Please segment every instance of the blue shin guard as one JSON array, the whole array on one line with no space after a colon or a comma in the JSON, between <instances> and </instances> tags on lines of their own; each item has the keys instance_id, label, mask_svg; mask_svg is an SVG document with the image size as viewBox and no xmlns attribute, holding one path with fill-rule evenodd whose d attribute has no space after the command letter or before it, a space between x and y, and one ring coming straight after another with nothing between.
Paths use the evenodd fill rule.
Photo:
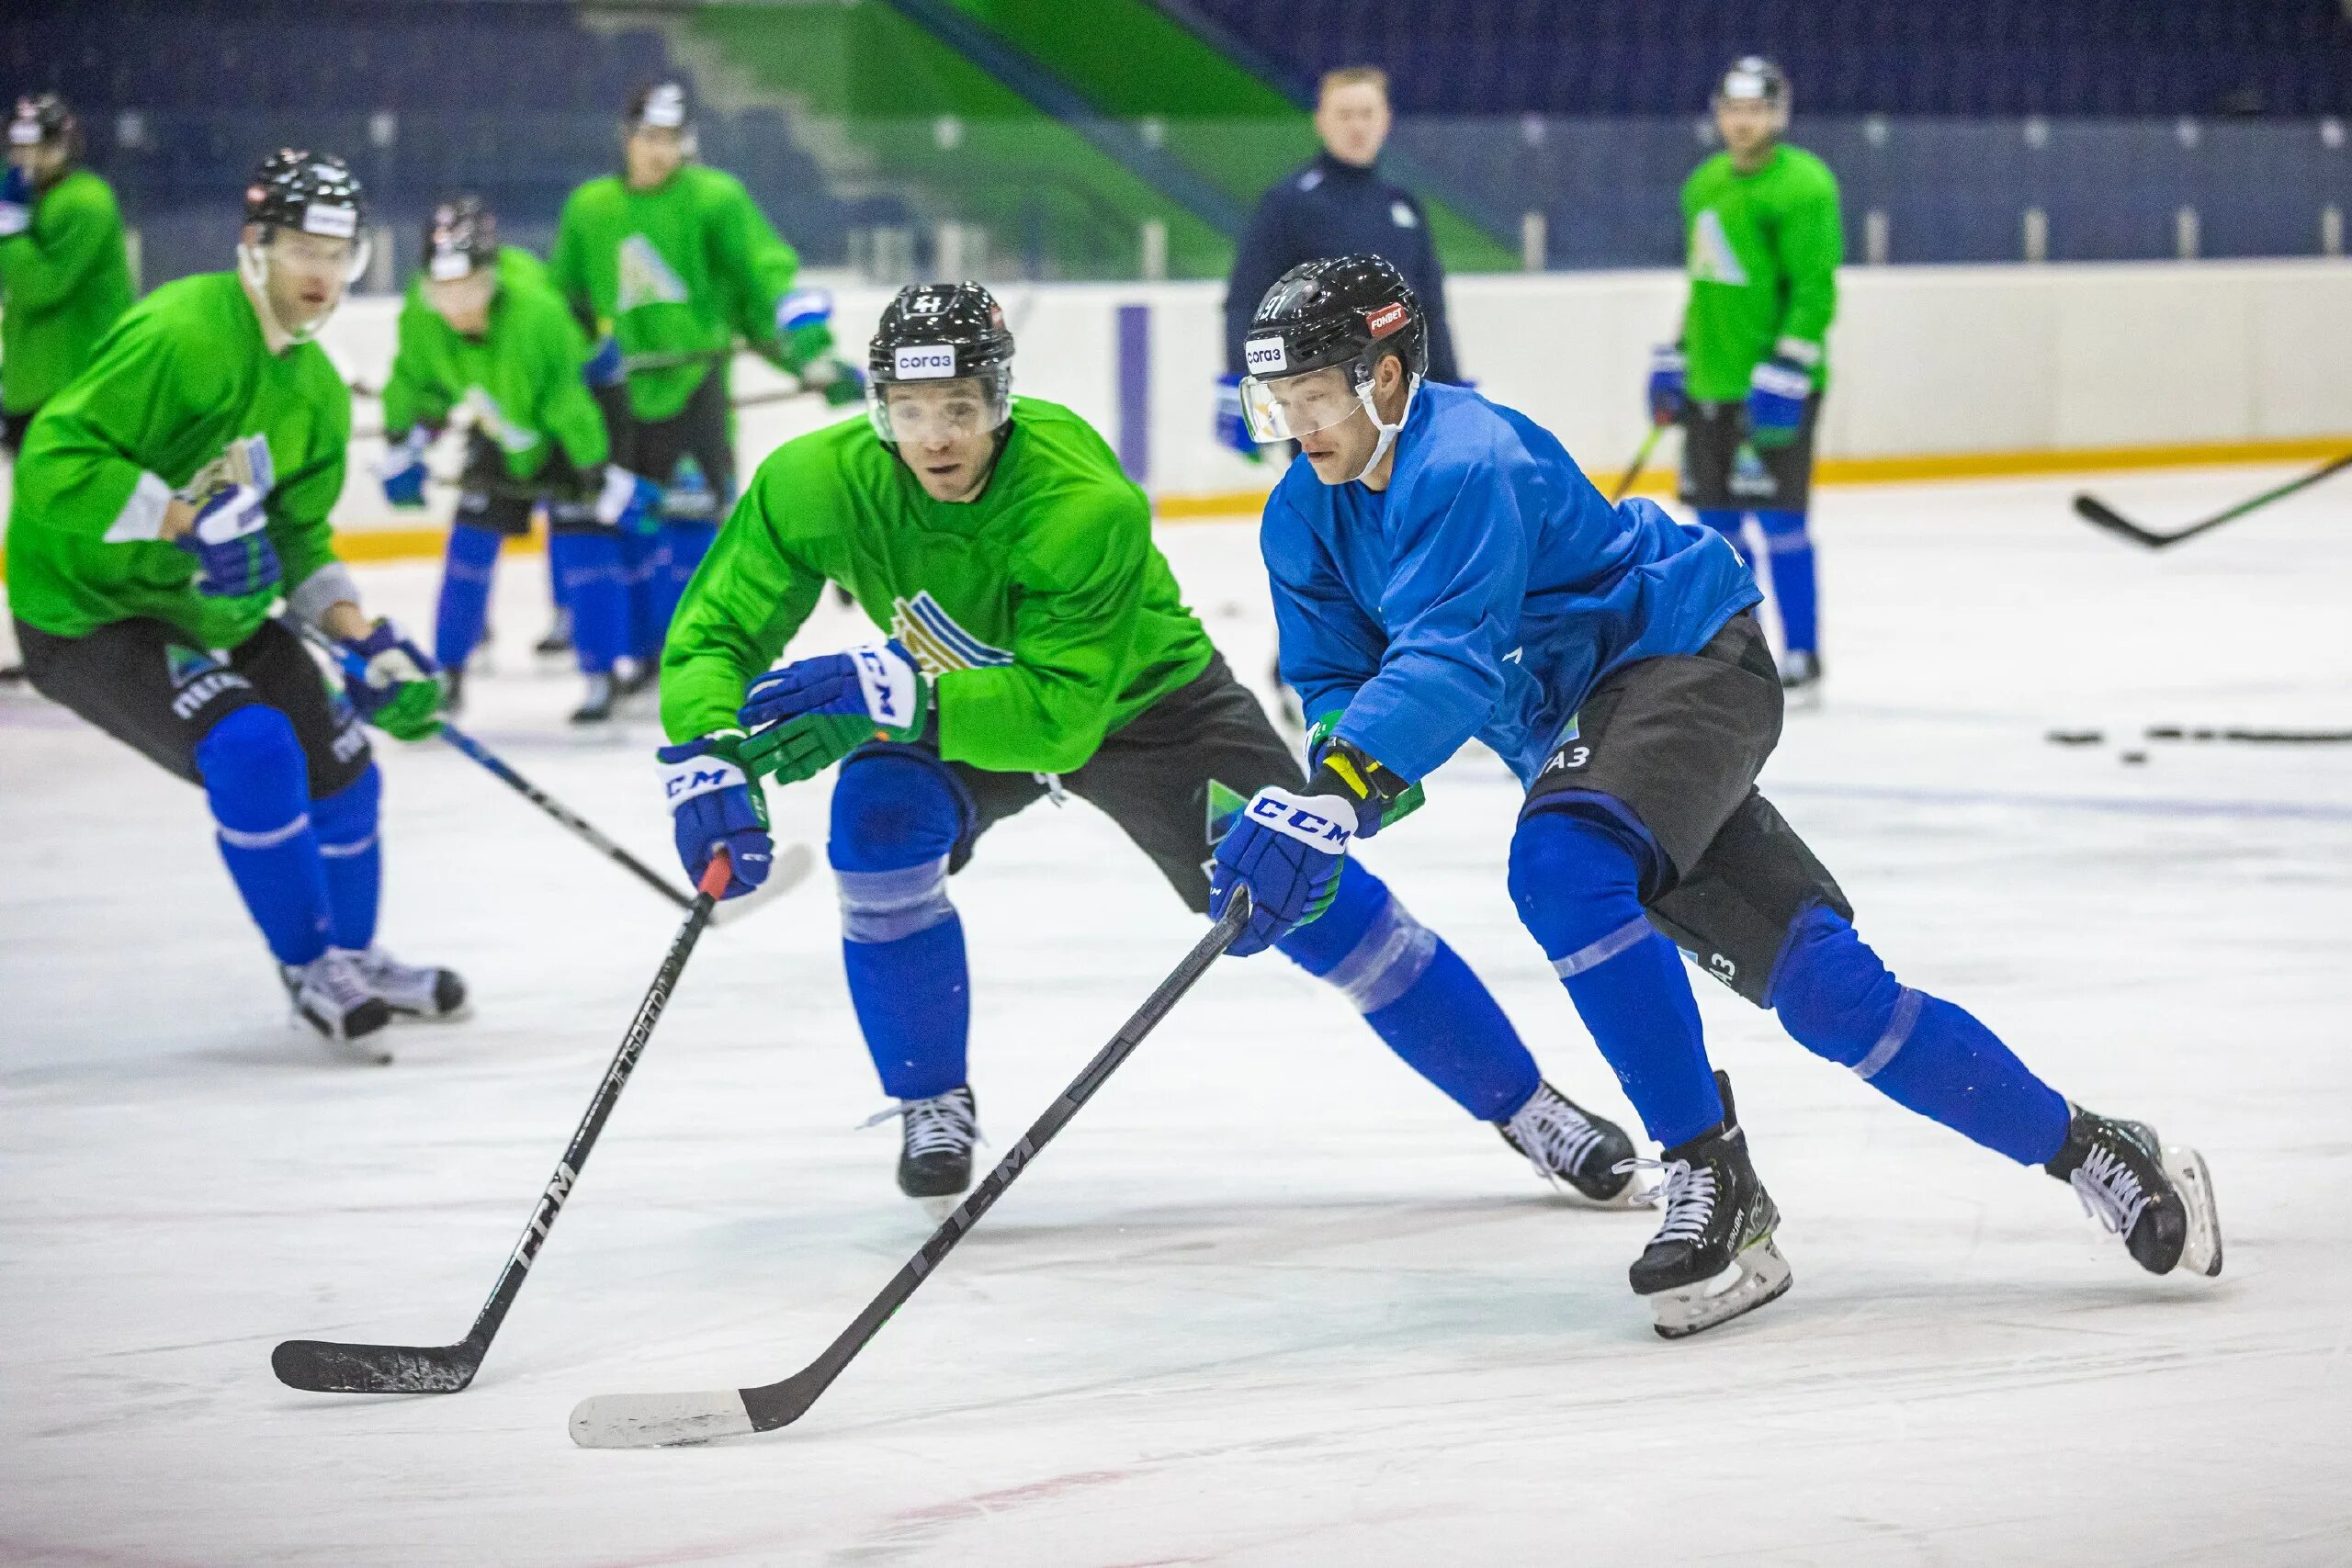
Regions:
<instances>
[{"instance_id":1,"label":"blue shin guard","mask_svg":"<svg viewBox=\"0 0 2352 1568\"><path fill-rule=\"evenodd\" d=\"M1814 550L1807 533L1805 513L1792 512L1760 512L1756 515L1764 537L1772 592L1782 627L1785 645L1790 651L1815 652L1818 649L1816 578Z\"/></svg>"},{"instance_id":2,"label":"blue shin guard","mask_svg":"<svg viewBox=\"0 0 2352 1568\"><path fill-rule=\"evenodd\" d=\"M1700 523L1723 535L1733 547L1745 565L1753 566L1744 532L1745 513L1740 511L1702 508L1697 511Z\"/></svg>"},{"instance_id":3,"label":"blue shin guard","mask_svg":"<svg viewBox=\"0 0 2352 1568\"><path fill-rule=\"evenodd\" d=\"M587 675L609 672L616 660L632 652L628 590L624 571L619 536L610 529L564 529L554 532L550 539L550 565L560 604L571 612L571 636L579 669Z\"/></svg>"},{"instance_id":4,"label":"blue shin guard","mask_svg":"<svg viewBox=\"0 0 2352 1568\"><path fill-rule=\"evenodd\" d=\"M1656 1142L1671 1148L1721 1123L1724 1114L1707 1058L1696 1004L1678 949L1648 924L1640 902L1642 861L1625 837L1632 829L1572 810L1546 810L1522 820L1511 842L1510 888L1522 922L1553 963L1577 1011Z\"/></svg>"},{"instance_id":5,"label":"blue shin guard","mask_svg":"<svg viewBox=\"0 0 2352 1568\"><path fill-rule=\"evenodd\" d=\"M318 840L308 808L306 762L289 719L275 708L254 705L237 708L220 719L198 744L193 756L216 823L219 851L249 912L280 964L300 966L319 957L330 942L329 898Z\"/></svg>"},{"instance_id":6,"label":"blue shin guard","mask_svg":"<svg viewBox=\"0 0 2352 1568\"><path fill-rule=\"evenodd\" d=\"M445 669L462 670L484 634L495 565L503 539L497 532L459 523L451 526L435 620L435 658Z\"/></svg>"},{"instance_id":7,"label":"blue shin guard","mask_svg":"<svg viewBox=\"0 0 2352 1568\"><path fill-rule=\"evenodd\" d=\"M1844 918L1818 906L1800 918L1774 975L1770 1001L1789 1032L1807 1048L1852 1070L1894 1101L2018 1162L2038 1166L2052 1158L2064 1141L2070 1114L2065 1100L2036 1077L1981 1021L1953 1004L1900 985Z\"/></svg>"},{"instance_id":8,"label":"blue shin guard","mask_svg":"<svg viewBox=\"0 0 2352 1568\"><path fill-rule=\"evenodd\" d=\"M829 857L836 874L842 903L844 964L854 1011L886 1094L912 1100L944 1093L967 1082L969 984L963 930L945 889L947 863L960 828L963 808L954 781L934 760L913 754L867 753L844 765L832 796Z\"/></svg>"},{"instance_id":9,"label":"blue shin guard","mask_svg":"<svg viewBox=\"0 0 2352 1568\"><path fill-rule=\"evenodd\" d=\"M374 942L381 887L381 854L379 830L381 773L372 761L359 778L334 794L310 802L310 810L324 875L334 945L363 952Z\"/></svg>"},{"instance_id":10,"label":"blue shin guard","mask_svg":"<svg viewBox=\"0 0 2352 1568\"><path fill-rule=\"evenodd\" d=\"M1540 1083L1538 1066L1484 985L1450 946L1414 919L1378 878L1357 862L1348 862L1332 905L1317 919L1285 934L1275 945L1307 972L1332 983L1357 1007L1374 1032L1406 1063L1481 1121L1503 1121L1526 1103Z\"/></svg>"}]
</instances>

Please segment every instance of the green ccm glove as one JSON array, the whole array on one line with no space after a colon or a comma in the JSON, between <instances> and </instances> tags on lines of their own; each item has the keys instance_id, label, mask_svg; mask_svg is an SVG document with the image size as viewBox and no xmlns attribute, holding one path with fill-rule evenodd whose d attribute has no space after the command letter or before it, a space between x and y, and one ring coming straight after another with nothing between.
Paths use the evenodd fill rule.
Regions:
<instances>
[{"instance_id":1,"label":"green ccm glove","mask_svg":"<svg viewBox=\"0 0 2352 1568\"><path fill-rule=\"evenodd\" d=\"M414 742L437 733L446 694L438 665L389 620L378 619L363 639L337 642L339 655L345 669L346 695L363 718L396 739Z\"/></svg>"},{"instance_id":2,"label":"green ccm glove","mask_svg":"<svg viewBox=\"0 0 2352 1568\"><path fill-rule=\"evenodd\" d=\"M876 740L906 742L920 739L926 731L933 704L932 683L896 640L794 662L760 677L749 688L738 719L752 731L739 748L743 767L787 784L812 778L861 745Z\"/></svg>"}]
</instances>

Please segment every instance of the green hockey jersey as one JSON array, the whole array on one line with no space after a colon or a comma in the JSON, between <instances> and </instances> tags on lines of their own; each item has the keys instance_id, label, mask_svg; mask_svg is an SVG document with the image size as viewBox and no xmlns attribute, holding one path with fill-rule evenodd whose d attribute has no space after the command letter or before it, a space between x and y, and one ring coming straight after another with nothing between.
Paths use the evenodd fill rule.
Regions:
<instances>
[{"instance_id":1,"label":"green hockey jersey","mask_svg":"<svg viewBox=\"0 0 2352 1568\"><path fill-rule=\"evenodd\" d=\"M1756 366L1778 355L1808 368L1817 391L1827 382L1826 334L1837 310L1836 271L1843 257L1838 185L1825 163L1810 152L1782 144L1752 174L1740 174L1726 152L1703 162L1686 181L1680 195L1690 288L1682 333L1689 396L1702 401L1744 400Z\"/></svg>"},{"instance_id":2,"label":"green hockey jersey","mask_svg":"<svg viewBox=\"0 0 2352 1568\"><path fill-rule=\"evenodd\" d=\"M173 624L201 648L234 649L254 633L281 593L300 604L303 586L322 571L346 581L334 557L328 514L342 488L350 423L350 393L322 348L306 341L272 355L241 279L232 272L194 276L164 286L130 310L100 344L91 367L34 420L17 466L6 541L9 608L32 626L70 637L119 620L145 615ZM268 535L284 568L280 585L243 598L206 597L196 593L197 558L158 536L166 507L175 495L196 501L227 482L252 482L265 489Z\"/></svg>"},{"instance_id":3,"label":"green hockey jersey","mask_svg":"<svg viewBox=\"0 0 2352 1568\"><path fill-rule=\"evenodd\" d=\"M102 178L85 169L74 169L36 197L28 229L0 241L0 408L17 413L46 404L88 365L100 339L131 304L133 294L122 222L112 190Z\"/></svg>"},{"instance_id":4,"label":"green hockey jersey","mask_svg":"<svg viewBox=\"0 0 2352 1568\"><path fill-rule=\"evenodd\" d=\"M1152 541L1148 504L1095 430L1065 407L1026 398L1015 400L1011 433L982 496L967 503L936 502L864 420L845 421L781 446L763 464L687 589L662 652L662 722L674 741L733 726L748 682L769 668L831 580L847 589L876 625L893 634L935 680L936 734L944 757L989 771L1064 773L1082 766L1109 734L1206 669L1216 652Z\"/></svg>"}]
</instances>

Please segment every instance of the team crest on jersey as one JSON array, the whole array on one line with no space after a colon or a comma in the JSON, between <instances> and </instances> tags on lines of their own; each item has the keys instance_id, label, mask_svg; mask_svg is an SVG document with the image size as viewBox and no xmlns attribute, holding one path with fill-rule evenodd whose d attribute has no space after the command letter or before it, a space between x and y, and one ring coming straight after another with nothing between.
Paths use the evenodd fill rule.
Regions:
<instances>
[{"instance_id":1,"label":"team crest on jersey","mask_svg":"<svg viewBox=\"0 0 2352 1568\"><path fill-rule=\"evenodd\" d=\"M926 674L935 676L946 671L1006 666L1014 662L1013 653L987 644L962 628L925 590L910 601L902 596L894 601L893 637L912 655Z\"/></svg>"},{"instance_id":2,"label":"team crest on jersey","mask_svg":"<svg viewBox=\"0 0 2352 1568\"><path fill-rule=\"evenodd\" d=\"M641 234L631 234L618 248L617 312L624 313L644 306L663 303L684 304L688 299L687 288L649 239Z\"/></svg>"},{"instance_id":3,"label":"team crest on jersey","mask_svg":"<svg viewBox=\"0 0 2352 1568\"><path fill-rule=\"evenodd\" d=\"M461 400L473 415L475 428L481 432L510 455L526 453L539 446L541 438L537 433L523 428L507 418L488 389L478 385L468 388Z\"/></svg>"},{"instance_id":4,"label":"team crest on jersey","mask_svg":"<svg viewBox=\"0 0 2352 1568\"><path fill-rule=\"evenodd\" d=\"M1691 226L1688 265L1691 279L1732 286L1747 286L1749 279L1730 242L1716 209L1711 208L1702 210Z\"/></svg>"},{"instance_id":5,"label":"team crest on jersey","mask_svg":"<svg viewBox=\"0 0 2352 1568\"><path fill-rule=\"evenodd\" d=\"M171 682L175 689L184 688L192 682L219 670L220 666L211 655L174 642L166 647L167 667Z\"/></svg>"},{"instance_id":6,"label":"team crest on jersey","mask_svg":"<svg viewBox=\"0 0 2352 1568\"><path fill-rule=\"evenodd\" d=\"M1204 829L1207 842L1213 847L1220 843L1248 802L1248 797L1212 778L1207 786Z\"/></svg>"}]
</instances>

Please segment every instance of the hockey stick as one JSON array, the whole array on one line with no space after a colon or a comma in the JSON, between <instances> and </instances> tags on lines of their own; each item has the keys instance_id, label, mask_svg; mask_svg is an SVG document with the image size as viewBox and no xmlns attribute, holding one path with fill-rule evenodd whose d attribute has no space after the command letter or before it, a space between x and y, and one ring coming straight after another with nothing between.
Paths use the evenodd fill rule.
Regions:
<instances>
[{"instance_id":1,"label":"hockey stick","mask_svg":"<svg viewBox=\"0 0 2352 1568\"><path fill-rule=\"evenodd\" d=\"M761 1387L698 1393L601 1395L585 1399L572 1411L569 1427L576 1444L593 1448L637 1448L688 1444L775 1429L801 1417L1030 1163L1242 931L1250 914L1250 898L1242 888L1221 917L1060 1095L875 1298L812 1363L779 1382Z\"/></svg>"},{"instance_id":2,"label":"hockey stick","mask_svg":"<svg viewBox=\"0 0 2352 1568\"><path fill-rule=\"evenodd\" d=\"M687 914L554 1172L537 1201L526 1227L464 1340L447 1346L372 1345L296 1339L277 1344L271 1356L272 1368L283 1384L311 1392L390 1393L451 1393L464 1390L474 1378L648 1042L731 873L729 856L721 850L707 867Z\"/></svg>"},{"instance_id":3,"label":"hockey stick","mask_svg":"<svg viewBox=\"0 0 2352 1568\"><path fill-rule=\"evenodd\" d=\"M1607 498L1612 508L1625 498L1646 466L1655 447L1668 426L1654 423L1651 429Z\"/></svg>"},{"instance_id":4,"label":"hockey stick","mask_svg":"<svg viewBox=\"0 0 2352 1568\"><path fill-rule=\"evenodd\" d=\"M2157 534L2125 518L2102 501L2087 492L2075 495L2073 504L2077 514L2096 525L2150 548L2161 548L2187 540L2319 482L2352 466L2352 452L2325 462L2315 469L2233 506L2214 515L2170 534Z\"/></svg>"}]
</instances>

